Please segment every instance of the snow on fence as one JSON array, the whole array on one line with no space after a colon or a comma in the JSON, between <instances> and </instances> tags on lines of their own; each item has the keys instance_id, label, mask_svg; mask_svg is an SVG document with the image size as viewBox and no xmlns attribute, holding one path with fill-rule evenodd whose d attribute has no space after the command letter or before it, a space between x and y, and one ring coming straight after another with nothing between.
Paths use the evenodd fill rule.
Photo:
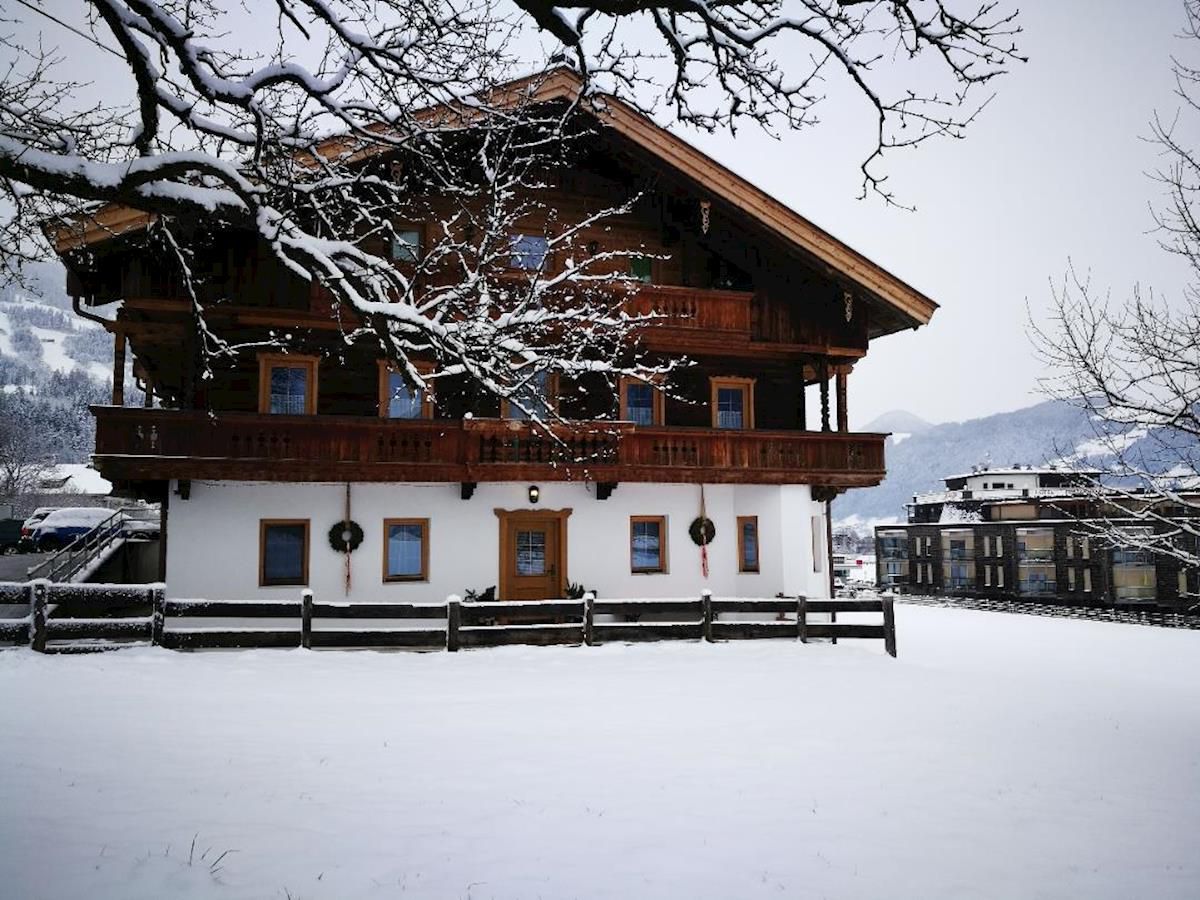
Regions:
<instances>
[{"instance_id":1,"label":"snow on fence","mask_svg":"<svg viewBox=\"0 0 1200 900\"><path fill-rule=\"evenodd\" d=\"M25 618L0 620L0 640L27 645L40 652L81 652L147 643L179 650L234 648L402 648L452 651L515 644L593 645L614 642L674 640L716 641L781 638L797 640L852 638L883 640L888 654L896 656L893 598L812 600L782 597L767 599L715 598L708 591L694 599L630 599L600 600L588 595L580 600L465 602L453 595L441 603L358 603L318 602L307 589L296 600L270 601L167 600L163 585L91 585L43 582L0 584L0 604L29 604L30 613ZM880 613L881 623L837 623L837 613ZM117 617L112 612L144 610L142 615Z\"/></svg>"}]
</instances>

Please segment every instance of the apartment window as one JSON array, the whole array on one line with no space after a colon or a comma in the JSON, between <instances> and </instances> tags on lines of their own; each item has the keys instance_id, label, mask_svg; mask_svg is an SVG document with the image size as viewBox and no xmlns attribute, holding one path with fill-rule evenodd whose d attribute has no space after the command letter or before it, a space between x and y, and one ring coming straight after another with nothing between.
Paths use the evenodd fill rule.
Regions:
<instances>
[{"instance_id":1,"label":"apartment window","mask_svg":"<svg viewBox=\"0 0 1200 900\"><path fill-rule=\"evenodd\" d=\"M984 557L991 556L991 537L986 535L984 537Z\"/></svg>"},{"instance_id":2,"label":"apartment window","mask_svg":"<svg viewBox=\"0 0 1200 900\"><path fill-rule=\"evenodd\" d=\"M986 565L983 567L984 575L984 584L986 588L991 586L992 579L991 577L992 567Z\"/></svg>"},{"instance_id":3,"label":"apartment window","mask_svg":"<svg viewBox=\"0 0 1200 900\"><path fill-rule=\"evenodd\" d=\"M1004 587L1004 570L1003 566L996 566L996 573L997 577L996 582L997 587L1002 588Z\"/></svg>"},{"instance_id":4,"label":"apartment window","mask_svg":"<svg viewBox=\"0 0 1200 900\"><path fill-rule=\"evenodd\" d=\"M430 386L423 390L410 386L403 375L397 371L386 361L379 361L379 408L381 417L392 419L412 419L433 418L433 405ZM423 376L432 372L432 366L424 363L416 363L415 366Z\"/></svg>"},{"instance_id":5,"label":"apartment window","mask_svg":"<svg viewBox=\"0 0 1200 900\"><path fill-rule=\"evenodd\" d=\"M622 420L645 426L664 425L664 399L661 391L651 384L638 379L623 377L620 382L620 404L619 415Z\"/></svg>"},{"instance_id":6,"label":"apartment window","mask_svg":"<svg viewBox=\"0 0 1200 900\"><path fill-rule=\"evenodd\" d=\"M1003 555L1003 540L1001 536L996 536L995 543L995 554L998 558Z\"/></svg>"},{"instance_id":7,"label":"apartment window","mask_svg":"<svg viewBox=\"0 0 1200 900\"><path fill-rule=\"evenodd\" d=\"M300 415L315 415L317 407L317 373L318 359L314 357L283 354L261 354L259 358L259 375L260 381L259 412L267 414Z\"/></svg>"},{"instance_id":8,"label":"apartment window","mask_svg":"<svg viewBox=\"0 0 1200 900\"><path fill-rule=\"evenodd\" d=\"M529 420L535 416L543 417L547 410L556 408L558 381L557 376L544 370L532 374L516 389L511 400L503 400L502 405L502 417L517 420Z\"/></svg>"},{"instance_id":9,"label":"apartment window","mask_svg":"<svg viewBox=\"0 0 1200 900\"><path fill-rule=\"evenodd\" d=\"M512 268L529 271L534 271L542 269L546 261L549 249L549 243L547 237L532 235L514 235L510 242L511 249L510 264Z\"/></svg>"},{"instance_id":10,"label":"apartment window","mask_svg":"<svg viewBox=\"0 0 1200 900\"><path fill-rule=\"evenodd\" d=\"M383 580L387 582L428 581L428 543L429 519L385 519L383 524L384 538Z\"/></svg>"},{"instance_id":11,"label":"apartment window","mask_svg":"<svg viewBox=\"0 0 1200 900\"><path fill-rule=\"evenodd\" d=\"M630 275L632 279L644 283L651 283L653 275L653 260L648 257L639 257L630 257Z\"/></svg>"},{"instance_id":12,"label":"apartment window","mask_svg":"<svg viewBox=\"0 0 1200 900\"><path fill-rule=\"evenodd\" d=\"M916 584L923 584L923 566L920 564L916 564Z\"/></svg>"},{"instance_id":13,"label":"apartment window","mask_svg":"<svg viewBox=\"0 0 1200 900\"><path fill-rule=\"evenodd\" d=\"M260 520L259 586L304 585L308 584L309 520L305 519L288 520Z\"/></svg>"},{"instance_id":14,"label":"apartment window","mask_svg":"<svg viewBox=\"0 0 1200 900\"><path fill-rule=\"evenodd\" d=\"M1066 537L1066 557L1070 559L1074 558L1075 552L1075 538L1071 536Z\"/></svg>"},{"instance_id":15,"label":"apartment window","mask_svg":"<svg viewBox=\"0 0 1200 900\"><path fill-rule=\"evenodd\" d=\"M631 569L632 573L663 573L667 572L666 559L666 518L661 516L633 516L630 521L630 547Z\"/></svg>"},{"instance_id":16,"label":"apartment window","mask_svg":"<svg viewBox=\"0 0 1200 900\"><path fill-rule=\"evenodd\" d=\"M1076 572L1074 568L1068 568L1067 572L1068 580L1068 591L1073 592L1076 590Z\"/></svg>"},{"instance_id":17,"label":"apartment window","mask_svg":"<svg viewBox=\"0 0 1200 900\"><path fill-rule=\"evenodd\" d=\"M1083 591L1090 593L1092 589L1091 574L1090 569L1084 569L1083 574Z\"/></svg>"},{"instance_id":18,"label":"apartment window","mask_svg":"<svg viewBox=\"0 0 1200 900\"><path fill-rule=\"evenodd\" d=\"M420 258L422 251L422 237L420 229L415 228L397 230L393 235L391 245L391 257L394 261L410 263L416 263Z\"/></svg>"},{"instance_id":19,"label":"apartment window","mask_svg":"<svg viewBox=\"0 0 1200 900\"><path fill-rule=\"evenodd\" d=\"M754 378L713 378L711 384L712 427L722 429L750 429L754 428L753 393Z\"/></svg>"},{"instance_id":20,"label":"apartment window","mask_svg":"<svg viewBox=\"0 0 1200 900\"><path fill-rule=\"evenodd\" d=\"M1086 536L1080 538L1081 557L1086 560L1090 558L1090 539Z\"/></svg>"},{"instance_id":21,"label":"apartment window","mask_svg":"<svg viewBox=\"0 0 1200 900\"><path fill-rule=\"evenodd\" d=\"M758 521L756 516L745 516L737 518L739 571L743 573L756 573L760 571L758 528Z\"/></svg>"}]
</instances>

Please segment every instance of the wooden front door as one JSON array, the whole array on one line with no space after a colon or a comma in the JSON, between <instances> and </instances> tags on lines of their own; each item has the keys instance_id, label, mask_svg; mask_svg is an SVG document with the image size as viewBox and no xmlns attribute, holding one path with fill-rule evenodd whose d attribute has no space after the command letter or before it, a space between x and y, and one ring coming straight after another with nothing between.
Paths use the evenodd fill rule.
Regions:
<instances>
[{"instance_id":1,"label":"wooden front door","mask_svg":"<svg viewBox=\"0 0 1200 900\"><path fill-rule=\"evenodd\" d=\"M560 598L565 595L566 579L565 517L560 510L541 515L538 511L497 511L500 521L499 600L536 600Z\"/></svg>"}]
</instances>

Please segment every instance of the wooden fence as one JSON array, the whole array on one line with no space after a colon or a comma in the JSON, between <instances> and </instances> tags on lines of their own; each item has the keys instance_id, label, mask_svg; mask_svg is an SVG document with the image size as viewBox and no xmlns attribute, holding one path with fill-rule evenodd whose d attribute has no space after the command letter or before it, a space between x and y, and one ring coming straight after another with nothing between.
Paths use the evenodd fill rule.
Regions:
<instances>
[{"instance_id":1,"label":"wooden fence","mask_svg":"<svg viewBox=\"0 0 1200 900\"><path fill-rule=\"evenodd\" d=\"M0 604L30 604L27 618L0 620L0 641L27 645L38 652L83 652L146 644L181 650L235 648L403 648L450 651L515 644L540 645L594 645L608 643L670 640L719 641L780 638L796 640L854 638L883 640L888 654L897 655L892 598L866 600L785 598L755 599L714 598L708 591L694 599L644 600L600 600L589 595L580 600L465 602L454 596L441 603L345 603L317 601L308 590L293 600L267 601L166 600L164 586L67 584L38 581L25 584L0 584ZM869 624L836 622L837 613L880 613L883 621ZM135 609L140 615L112 615Z\"/></svg>"}]
</instances>

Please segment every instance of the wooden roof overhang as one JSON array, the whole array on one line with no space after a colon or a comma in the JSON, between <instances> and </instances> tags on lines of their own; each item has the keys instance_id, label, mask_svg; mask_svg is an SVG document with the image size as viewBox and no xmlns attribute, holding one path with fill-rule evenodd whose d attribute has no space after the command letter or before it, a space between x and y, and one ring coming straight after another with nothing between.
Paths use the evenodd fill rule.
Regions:
<instances>
[{"instance_id":1,"label":"wooden roof overhang","mask_svg":"<svg viewBox=\"0 0 1200 900\"><path fill-rule=\"evenodd\" d=\"M712 197L728 210L741 215L823 272L856 293L872 305L870 338L928 324L938 305L931 299L745 179L620 100L605 94L582 95L582 79L570 69L560 68L550 72L517 80L494 90L492 100L498 104L576 102L640 151L648 154L684 179L697 193ZM111 203L53 230L54 248L60 255L148 227L156 218L155 214ZM322 145L329 153L346 157L351 138L337 137ZM362 157L390 152L391 148L382 144L363 149ZM445 115L444 110L431 109L423 113L432 120ZM456 112L455 118L462 123L468 117Z\"/></svg>"}]
</instances>

